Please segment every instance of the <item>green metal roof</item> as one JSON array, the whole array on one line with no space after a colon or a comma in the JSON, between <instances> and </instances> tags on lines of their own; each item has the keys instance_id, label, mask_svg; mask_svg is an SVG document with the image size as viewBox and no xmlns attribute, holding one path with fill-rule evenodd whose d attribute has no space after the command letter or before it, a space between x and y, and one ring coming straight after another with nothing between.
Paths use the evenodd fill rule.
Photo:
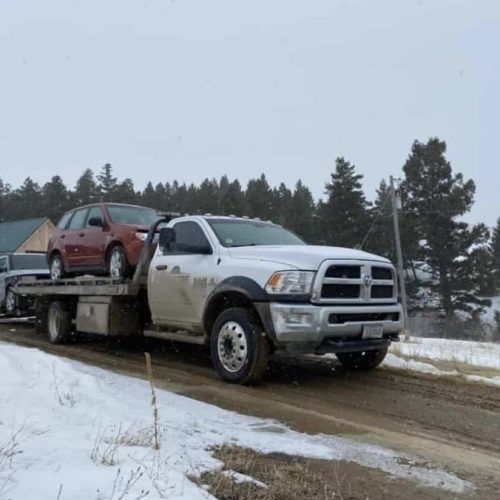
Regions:
<instances>
[{"instance_id":1,"label":"green metal roof","mask_svg":"<svg viewBox=\"0 0 500 500\"><path fill-rule=\"evenodd\" d=\"M0 223L0 254L10 253L14 252L38 229L49 219L45 217L41 217L39 218L27 219L16 221Z\"/></svg>"}]
</instances>

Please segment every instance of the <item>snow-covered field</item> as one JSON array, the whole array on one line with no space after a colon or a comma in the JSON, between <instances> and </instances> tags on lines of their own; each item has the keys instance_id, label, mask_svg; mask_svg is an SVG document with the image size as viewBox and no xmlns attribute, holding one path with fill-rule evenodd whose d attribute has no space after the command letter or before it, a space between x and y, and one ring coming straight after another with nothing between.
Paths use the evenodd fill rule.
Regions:
<instances>
[{"instance_id":1,"label":"snow-covered field","mask_svg":"<svg viewBox=\"0 0 500 500\"><path fill-rule=\"evenodd\" d=\"M344 437L321 435L312 436L295 432L276 422L241 415L164 391L157 391L161 450L155 451L152 445L152 416L150 387L147 382L56 357L37 350L0 343L0 498L16 500L137 499L143 492L150 491L146 498L194 499L211 497L204 489L195 485L188 477L222 467L211 455L208 448L224 444L236 444L263 452L281 452L309 457L351 461L369 467L381 469L394 476L406 478L421 484L459 492L471 489L472 485L445 471L421 462L414 457Z\"/></svg>"},{"instance_id":2,"label":"snow-covered field","mask_svg":"<svg viewBox=\"0 0 500 500\"><path fill-rule=\"evenodd\" d=\"M459 377L470 381L485 383L492 385L500 385L500 344L481 342L412 337L408 340L392 344L390 351L384 362L383 366L427 373L440 376Z\"/></svg>"}]
</instances>

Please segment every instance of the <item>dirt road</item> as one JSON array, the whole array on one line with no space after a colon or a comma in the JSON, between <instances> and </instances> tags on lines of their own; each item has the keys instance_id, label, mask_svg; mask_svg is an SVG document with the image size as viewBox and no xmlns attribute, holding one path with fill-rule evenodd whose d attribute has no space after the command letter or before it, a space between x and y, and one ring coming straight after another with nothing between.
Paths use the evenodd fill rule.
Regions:
<instances>
[{"instance_id":1,"label":"dirt road","mask_svg":"<svg viewBox=\"0 0 500 500\"><path fill-rule=\"evenodd\" d=\"M272 362L264 384L255 388L232 386L219 380L212 369L209 357L202 348L152 341L137 343L101 340L65 346L53 346L43 337L37 336L30 326L2 324L0 328L0 340L28 346L137 377L144 377L144 349L152 353L156 380L160 387L225 408L252 415L279 420L294 429L314 434L318 433L347 435L361 441L378 444L416 455L425 463L436 464L478 486L473 498L500 498L500 389L425 376L418 377L387 369L380 369L370 373L350 374L334 361L320 358L276 358ZM449 498L446 494L428 493L431 498Z\"/></svg>"}]
</instances>

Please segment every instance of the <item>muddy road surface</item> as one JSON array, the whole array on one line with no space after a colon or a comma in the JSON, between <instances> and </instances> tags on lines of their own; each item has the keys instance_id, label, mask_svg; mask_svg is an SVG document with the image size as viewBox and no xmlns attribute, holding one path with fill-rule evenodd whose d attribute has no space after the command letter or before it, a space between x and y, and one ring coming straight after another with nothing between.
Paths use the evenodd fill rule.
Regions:
<instances>
[{"instance_id":1,"label":"muddy road surface","mask_svg":"<svg viewBox=\"0 0 500 500\"><path fill-rule=\"evenodd\" d=\"M153 359L155 380L159 387L241 413L278 420L297 430L313 434L319 433L341 435L416 455L422 462L439 466L476 485L474 494L449 496L446 492L418 492L419 497L438 498L500 498L500 388L412 374L383 368L367 373L351 373L342 368L335 360L318 357L276 357L272 360L264 383L257 387L234 386L220 381L212 368L208 353L201 347L149 340L127 341L100 339L87 339L75 344L60 346L51 345L46 338L35 334L33 328L26 324L0 324L0 340L34 348L136 377L145 377L144 351L149 351ZM417 491L409 485L403 497L412 498Z\"/></svg>"}]
</instances>

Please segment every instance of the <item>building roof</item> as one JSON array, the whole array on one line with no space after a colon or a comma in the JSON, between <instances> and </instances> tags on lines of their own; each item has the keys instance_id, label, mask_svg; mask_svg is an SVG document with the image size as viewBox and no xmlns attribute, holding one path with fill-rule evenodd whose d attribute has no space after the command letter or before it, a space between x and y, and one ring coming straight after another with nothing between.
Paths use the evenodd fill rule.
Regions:
<instances>
[{"instance_id":1,"label":"building roof","mask_svg":"<svg viewBox=\"0 0 500 500\"><path fill-rule=\"evenodd\" d=\"M47 217L41 217L39 218L27 219L16 221L0 223L0 254L10 253L14 252L36 231L49 220Z\"/></svg>"}]
</instances>

